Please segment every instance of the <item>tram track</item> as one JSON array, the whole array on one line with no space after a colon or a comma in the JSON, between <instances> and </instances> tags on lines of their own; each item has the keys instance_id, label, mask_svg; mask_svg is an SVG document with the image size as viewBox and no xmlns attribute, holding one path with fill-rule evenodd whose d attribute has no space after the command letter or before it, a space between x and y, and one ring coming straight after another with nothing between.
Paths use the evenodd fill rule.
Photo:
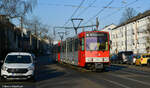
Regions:
<instances>
[{"instance_id":1,"label":"tram track","mask_svg":"<svg viewBox=\"0 0 150 88\"><path fill-rule=\"evenodd\" d=\"M147 75L139 73L132 73L135 71L127 71L123 69L112 71L113 69L112 67L110 71L110 69L105 69L108 71L101 73L90 73L87 75L88 74L84 74L88 77L90 77L90 79L94 81L99 81L96 83L100 83L101 81L102 80L106 82L108 82L108 84L107 86L107 84L105 83L103 84L107 87L105 88L109 87L108 88L110 87L108 85L109 85L113 85L113 88L142 88L140 87L145 88L149 88L150 86L149 82L150 80L150 75Z\"/></svg>"},{"instance_id":2,"label":"tram track","mask_svg":"<svg viewBox=\"0 0 150 88\"><path fill-rule=\"evenodd\" d=\"M77 71L78 72L83 76L81 77L85 77L86 79L91 81L97 84L99 84L99 83L106 88L108 88L112 86L114 87L112 88L141 88L139 87L145 88L149 88L150 86L149 81L150 73L143 71L137 70L135 69L122 66L112 65L108 67L106 67L106 71L98 73L99 72L94 72L87 70L84 68L80 68L76 66L65 64L66 65L62 65L64 66L68 68L68 67L72 69ZM141 78L143 78L148 78L145 80Z\"/></svg>"},{"instance_id":3,"label":"tram track","mask_svg":"<svg viewBox=\"0 0 150 88\"><path fill-rule=\"evenodd\" d=\"M118 70L120 70L126 72L131 72L136 74L149 75L150 75L150 71L146 70L142 70L138 68L140 67L133 67L118 65L111 65L111 66L106 69L113 71ZM141 67L141 68L145 69L145 67ZM150 69L149 68L149 70L150 70Z\"/></svg>"}]
</instances>

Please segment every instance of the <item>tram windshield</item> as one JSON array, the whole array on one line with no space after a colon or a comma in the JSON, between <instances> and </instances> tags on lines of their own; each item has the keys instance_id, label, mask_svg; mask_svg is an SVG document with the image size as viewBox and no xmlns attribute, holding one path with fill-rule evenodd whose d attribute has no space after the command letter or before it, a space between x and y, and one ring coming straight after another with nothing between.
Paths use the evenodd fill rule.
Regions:
<instances>
[{"instance_id":1,"label":"tram windshield","mask_svg":"<svg viewBox=\"0 0 150 88\"><path fill-rule=\"evenodd\" d=\"M101 34L103 33L99 34L87 34L86 37L86 50L90 51L94 51L97 50L99 51L104 50L102 51L108 50L108 39L107 34Z\"/></svg>"}]
</instances>

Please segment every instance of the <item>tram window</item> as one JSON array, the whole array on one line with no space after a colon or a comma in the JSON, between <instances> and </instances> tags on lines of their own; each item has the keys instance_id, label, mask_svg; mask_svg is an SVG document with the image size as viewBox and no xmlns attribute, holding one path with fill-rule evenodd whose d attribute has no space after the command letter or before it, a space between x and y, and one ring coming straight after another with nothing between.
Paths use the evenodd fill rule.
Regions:
<instances>
[{"instance_id":1,"label":"tram window","mask_svg":"<svg viewBox=\"0 0 150 88\"><path fill-rule=\"evenodd\" d=\"M62 45L60 45L60 52L62 52Z\"/></svg>"},{"instance_id":2,"label":"tram window","mask_svg":"<svg viewBox=\"0 0 150 88\"><path fill-rule=\"evenodd\" d=\"M79 50L78 49L78 39L76 39L75 42L75 51Z\"/></svg>"},{"instance_id":3,"label":"tram window","mask_svg":"<svg viewBox=\"0 0 150 88\"><path fill-rule=\"evenodd\" d=\"M69 51L72 52L72 41L70 41L69 44Z\"/></svg>"},{"instance_id":4,"label":"tram window","mask_svg":"<svg viewBox=\"0 0 150 88\"><path fill-rule=\"evenodd\" d=\"M64 52L64 45L62 45L62 52Z\"/></svg>"},{"instance_id":5,"label":"tram window","mask_svg":"<svg viewBox=\"0 0 150 88\"><path fill-rule=\"evenodd\" d=\"M82 40L80 38L79 43L81 47L82 44Z\"/></svg>"},{"instance_id":6,"label":"tram window","mask_svg":"<svg viewBox=\"0 0 150 88\"><path fill-rule=\"evenodd\" d=\"M80 42L81 42L79 38L78 40L78 50L80 50L80 46L81 46Z\"/></svg>"},{"instance_id":7,"label":"tram window","mask_svg":"<svg viewBox=\"0 0 150 88\"><path fill-rule=\"evenodd\" d=\"M60 46L58 46L58 53L60 53Z\"/></svg>"},{"instance_id":8,"label":"tram window","mask_svg":"<svg viewBox=\"0 0 150 88\"><path fill-rule=\"evenodd\" d=\"M63 48L63 52L65 52L65 44L64 42Z\"/></svg>"},{"instance_id":9,"label":"tram window","mask_svg":"<svg viewBox=\"0 0 150 88\"><path fill-rule=\"evenodd\" d=\"M75 48L75 40L72 40L72 51L76 50L75 49L74 46Z\"/></svg>"},{"instance_id":10,"label":"tram window","mask_svg":"<svg viewBox=\"0 0 150 88\"><path fill-rule=\"evenodd\" d=\"M64 43L64 52L66 52L66 43Z\"/></svg>"},{"instance_id":11,"label":"tram window","mask_svg":"<svg viewBox=\"0 0 150 88\"><path fill-rule=\"evenodd\" d=\"M67 40L67 52L69 52L69 42Z\"/></svg>"},{"instance_id":12,"label":"tram window","mask_svg":"<svg viewBox=\"0 0 150 88\"><path fill-rule=\"evenodd\" d=\"M82 52L84 49L84 38L82 38Z\"/></svg>"}]
</instances>

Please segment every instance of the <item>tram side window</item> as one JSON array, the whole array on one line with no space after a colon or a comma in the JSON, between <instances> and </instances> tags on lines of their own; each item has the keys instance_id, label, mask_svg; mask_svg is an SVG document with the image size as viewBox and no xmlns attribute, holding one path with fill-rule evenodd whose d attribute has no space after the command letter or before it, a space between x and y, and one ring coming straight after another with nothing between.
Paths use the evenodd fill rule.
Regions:
<instances>
[{"instance_id":1,"label":"tram side window","mask_svg":"<svg viewBox=\"0 0 150 88\"><path fill-rule=\"evenodd\" d=\"M62 48L61 52L65 51L64 50L64 46L62 44Z\"/></svg>"},{"instance_id":2,"label":"tram side window","mask_svg":"<svg viewBox=\"0 0 150 88\"><path fill-rule=\"evenodd\" d=\"M84 51L84 38L82 38L82 43L81 41L82 45L81 43L82 47L82 51Z\"/></svg>"},{"instance_id":3,"label":"tram side window","mask_svg":"<svg viewBox=\"0 0 150 88\"><path fill-rule=\"evenodd\" d=\"M75 45L75 40L73 39L71 43L72 43L72 51L76 50L74 49Z\"/></svg>"},{"instance_id":4,"label":"tram side window","mask_svg":"<svg viewBox=\"0 0 150 88\"><path fill-rule=\"evenodd\" d=\"M67 42L67 52L69 52L70 46L69 42Z\"/></svg>"},{"instance_id":5,"label":"tram side window","mask_svg":"<svg viewBox=\"0 0 150 88\"><path fill-rule=\"evenodd\" d=\"M69 44L69 51L72 52L72 41L70 41Z\"/></svg>"},{"instance_id":6,"label":"tram side window","mask_svg":"<svg viewBox=\"0 0 150 88\"><path fill-rule=\"evenodd\" d=\"M74 48L76 52L78 49L78 39L75 39L75 48Z\"/></svg>"},{"instance_id":7,"label":"tram side window","mask_svg":"<svg viewBox=\"0 0 150 88\"><path fill-rule=\"evenodd\" d=\"M65 42L63 45L63 52L65 52Z\"/></svg>"},{"instance_id":8,"label":"tram side window","mask_svg":"<svg viewBox=\"0 0 150 88\"><path fill-rule=\"evenodd\" d=\"M58 53L60 53L60 46L58 46Z\"/></svg>"},{"instance_id":9,"label":"tram side window","mask_svg":"<svg viewBox=\"0 0 150 88\"><path fill-rule=\"evenodd\" d=\"M66 52L66 43L64 43L64 52Z\"/></svg>"},{"instance_id":10,"label":"tram side window","mask_svg":"<svg viewBox=\"0 0 150 88\"><path fill-rule=\"evenodd\" d=\"M64 52L63 51L63 46L60 46L60 53Z\"/></svg>"}]
</instances>

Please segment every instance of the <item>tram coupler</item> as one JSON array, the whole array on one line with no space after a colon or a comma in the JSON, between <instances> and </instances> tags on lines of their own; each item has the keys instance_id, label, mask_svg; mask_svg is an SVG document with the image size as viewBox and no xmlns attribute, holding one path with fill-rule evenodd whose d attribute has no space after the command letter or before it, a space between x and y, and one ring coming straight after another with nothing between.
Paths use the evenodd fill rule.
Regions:
<instances>
[{"instance_id":1,"label":"tram coupler","mask_svg":"<svg viewBox=\"0 0 150 88\"><path fill-rule=\"evenodd\" d=\"M101 69L99 70L104 69L104 64L102 63L95 63L95 69Z\"/></svg>"}]
</instances>

